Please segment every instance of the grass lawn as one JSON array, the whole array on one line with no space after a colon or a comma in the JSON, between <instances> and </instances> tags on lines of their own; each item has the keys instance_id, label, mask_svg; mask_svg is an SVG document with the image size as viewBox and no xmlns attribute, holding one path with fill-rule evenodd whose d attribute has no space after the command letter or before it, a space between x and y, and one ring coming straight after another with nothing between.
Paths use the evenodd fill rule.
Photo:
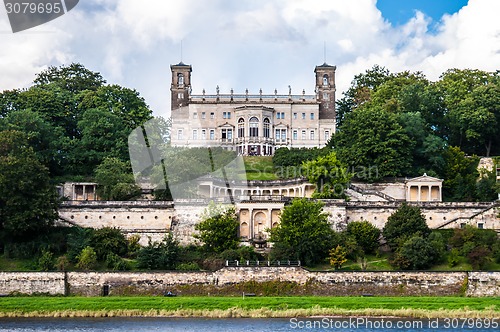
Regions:
<instances>
[{"instance_id":1,"label":"grass lawn","mask_svg":"<svg viewBox=\"0 0 500 332\"><path fill-rule=\"evenodd\" d=\"M322 297L307 296L303 297L147 297L6 297L0 298L0 317L17 316L94 316L95 314L111 316L134 316L141 315L158 316L184 316L235 317L287 317L299 315L366 315L377 316L382 315L424 317L462 317L466 316L491 317L498 317L500 313L500 298L433 297Z\"/></svg>"},{"instance_id":2,"label":"grass lawn","mask_svg":"<svg viewBox=\"0 0 500 332\"><path fill-rule=\"evenodd\" d=\"M247 180L277 180L278 176L275 174L274 167L272 160L272 156L245 156L244 160L246 171Z\"/></svg>"}]
</instances>

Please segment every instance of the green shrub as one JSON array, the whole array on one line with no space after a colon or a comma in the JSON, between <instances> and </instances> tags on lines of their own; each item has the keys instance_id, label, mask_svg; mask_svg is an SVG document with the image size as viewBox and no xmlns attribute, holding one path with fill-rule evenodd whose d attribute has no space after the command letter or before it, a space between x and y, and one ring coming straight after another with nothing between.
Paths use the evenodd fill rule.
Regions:
<instances>
[{"instance_id":1,"label":"green shrub","mask_svg":"<svg viewBox=\"0 0 500 332\"><path fill-rule=\"evenodd\" d=\"M91 245L96 252L98 260L102 260L106 259L107 255L112 253L121 256L126 255L128 247L128 243L125 237L122 233L119 228L104 227L94 231L91 238Z\"/></svg>"},{"instance_id":2,"label":"green shrub","mask_svg":"<svg viewBox=\"0 0 500 332\"><path fill-rule=\"evenodd\" d=\"M178 261L179 249L178 242L174 239L172 234L168 234L161 243L154 242L149 239L148 245L140 249L137 258L138 268L153 270L164 269L169 270L173 270Z\"/></svg>"},{"instance_id":3,"label":"green shrub","mask_svg":"<svg viewBox=\"0 0 500 332\"><path fill-rule=\"evenodd\" d=\"M196 271L200 270L200 269L199 265L195 262L191 262L189 263L182 263L178 265L177 264L176 270L183 271Z\"/></svg>"},{"instance_id":4,"label":"green shrub","mask_svg":"<svg viewBox=\"0 0 500 332\"><path fill-rule=\"evenodd\" d=\"M473 269L478 270L483 270L492 259L491 258L491 252L487 247L483 246L479 246L475 248L471 250L471 251L467 256L468 261L471 265Z\"/></svg>"},{"instance_id":5,"label":"green shrub","mask_svg":"<svg viewBox=\"0 0 500 332\"><path fill-rule=\"evenodd\" d=\"M454 248L453 248L448 255L447 262L448 260L448 265L450 268L454 267L458 265L460 261L460 253L458 249Z\"/></svg>"},{"instance_id":6,"label":"green shrub","mask_svg":"<svg viewBox=\"0 0 500 332\"><path fill-rule=\"evenodd\" d=\"M93 248L89 246L86 246L77 257L77 262L76 267L80 269L87 270L93 269L96 267L97 263L97 255Z\"/></svg>"},{"instance_id":7,"label":"green shrub","mask_svg":"<svg viewBox=\"0 0 500 332\"><path fill-rule=\"evenodd\" d=\"M119 256L113 253L109 253L106 257L106 267L113 270L118 271L122 271L129 270L130 268L125 260Z\"/></svg>"},{"instance_id":8,"label":"green shrub","mask_svg":"<svg viewBox=\"0 0 500 332\"><path fill-rule=\"evenodd\" d=\"M38 269L42 271L50 271L54 269L54 260L53 255L54 254L49 251L44 249L43 251L42 249L42 254L38 260Z\"/></svg>"},{"instance_id":9,"label":"green shrub","mask_svg":"<svg viewBox=\"0 0 500 332\"><path fill-rule=\"evenodd\" d=\"M66 271L70 265L70 262L67 256L65 255L61 256L59 256L56 260L55 266L57 270L62 271Z\"/></svg>"}]
</instances>

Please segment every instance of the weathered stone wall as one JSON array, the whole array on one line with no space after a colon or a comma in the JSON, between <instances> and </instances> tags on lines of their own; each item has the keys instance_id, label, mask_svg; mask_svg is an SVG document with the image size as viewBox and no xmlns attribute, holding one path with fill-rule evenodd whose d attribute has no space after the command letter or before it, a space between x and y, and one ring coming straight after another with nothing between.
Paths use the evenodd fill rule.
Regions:
<instances>
[{"instance_id":1,"label":"weathered stone wall","mask_svg":"<svg viewBox=\"0 0 500 332\"><path fill-rule=\"evenodd\" d=\"M0 295L7 295L15 293L31 294L39 294L62 295L66 295L65 284L65 276L64 272L0 272Z\"/></svg>"},{"instance_id":2,"label":"weathered stone wall","mask_svg":"<svg viewBox=\"0 0 500 332\"><path fill-rule=\"evenodd\" d=\"M500 272L423 272L413 271L395 272L327 272L309 271L299 267L227 267L214 272L176 272L60 272L0 272L0 294L22 293L26 294L45 293L56 295L65 295L101 296L104 286L108 287L109 295L121 295L142 294L159 295L169 290L185 294L229 294L237 295L242 291L259 289L258 284L273 283L272 287L280 289L278 285L283 284L290 286L283 288L281 295L298 294L338 295L338 296L370 294L375 295L461 295L465 293L468 296L500 296Z\"/></svg>"},{"instance_id":3,"label":"weathered stone wall","mask_svg":"<svg viewBox=\"0 0 500 332\"><path fill-rule=\"evenodd\" d=\"M499 202L421 202L419 203L407 203L410 205L420 206L430 228L459 228L462 223L468 224L477 227L480 222L485 229L491 229L500 230L500 218L497 217L500 208ZM372 223L382 229L387 221L388 217L400 207L401 203L397 202L346 202L344 207L340 204L327 202L325 209L331 213L334 213L345 208L346 212L346 222L366 220Z\"/></svg>"},{"instance_id":4,"label":"weathered stone wall","mask_svg":"<svg viewBox=\"0 0 500 332\"><path fill-rule=\"evenodd\" d=\"M148 244L148 237L155 241L160 241L170 229L174 210L173 202L148 201L68 201L62 203L59 209L59 216L64 220L82 227L100 228L105 227L115 227L119 228L128 236L136 234L141 237L140 243L144 245Z\"/></svg>"},{"instance_id":5,"label":"weathered stone wall","mask_svg":"<svg viewBox=\"0 0 500 332\"><path fill-rule=\"evenodd\" d=\"M176 203L175 208L175 214L172 226L172 230L174 235L181 245L185 245L190 244L196 242L193 236L196 232L195 229L195 225L200 222L201 216L203 212L207 206L207 204L181 204Z\"/></svg>"}]
</instances>

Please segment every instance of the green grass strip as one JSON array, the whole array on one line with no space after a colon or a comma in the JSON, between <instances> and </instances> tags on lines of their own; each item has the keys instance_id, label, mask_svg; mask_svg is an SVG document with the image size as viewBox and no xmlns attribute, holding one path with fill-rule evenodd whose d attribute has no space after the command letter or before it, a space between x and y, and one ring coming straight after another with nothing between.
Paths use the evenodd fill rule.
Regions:
<instances>
[{"instance_id":1,"label":"green grass strip","mask_svg":"<svg viewBox=\"0 0 500 332\"><path fill-rule=\"evenodd\" d=\"M342 316L388 316L430 318L443 317L465 317L476 318L483 317L494 318L500 316L499 298L431 297L280 297L204 297L145 297L8 297L0 298L0 317L95 317L118 316L155 316L204 317L284 317L337 315Z\"/></svg>"}]
</instances>

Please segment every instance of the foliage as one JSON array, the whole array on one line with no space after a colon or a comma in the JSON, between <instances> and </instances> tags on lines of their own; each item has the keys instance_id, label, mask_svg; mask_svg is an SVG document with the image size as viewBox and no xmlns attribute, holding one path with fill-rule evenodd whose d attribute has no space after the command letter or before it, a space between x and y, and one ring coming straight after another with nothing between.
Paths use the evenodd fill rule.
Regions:
<instances>
[{"instance_id":1,"label":"foliage","mask_svg":"<svg viewBox=\"0 0 500 332\"><path fill-rule=\"evenodd\" d=\"M182 263L178 265L177 264L176 270L181 271L199 271L200 269L199 265L195 262L192 262L188 263Z\"/></svg>"},{"instance_id":2,"label":"foliage","mask_svg":"<svg viewBox=\"0 0 500 332\"><path fill-rule=\"evenodd\" d=\"M194 229L200 233L193 236L201 241L207 251L215 253L221 253L226 250L231 249L236 249L239 244L238 231L239 223L236 216L234 207L225 207L221 205L217 205L211 201L201 216L201 222L196 225Z\"/></svg>"},{"instance_id":3,"label":"foliage","mask_svg":"<svg viewBox=\"0 0 500 332\"><path fill-rule=\"evenodd\" d=\"M127 241L120 229L112 227L105 227L94 230L90 242L96 253L99 260L103 260L111 254L122 256L126 254L128 245Z\"/></svg>"},{"instance_id":4,"label":"foliage","mask_svg":"<svg viewBox=\"0 0 500 332\"><path fill-rule=\"evenodd\" d=\"M475 270L481 270L485 268L488 263L492 260L491 257L491 251L485 246L479 246L474 248L468 253L467 257L468 261Z\"/></svg>"},{"instance_id":5,"label":"foliage","mask_svg":"<svg viewBox=\"0 0 500 332\"><path fill-rule=\"evenodd\" d=\"M38 160L34 151L28 144L26 137L22 132L7 130L0 132L0 230L10 237L25 240L47 231L57 217L57 210L58 200L55 188L50 182L48 169Z\"/></svg>"},{"instance_id":6,"label":"foliage","mask_svg":"<svg viewBox=\"0 0 500 332\"><path fill-rule=\"evenodd\" d=\"M178 241L174 239L173 235L170 232L160 243L149 240L148 245L140 249L140 250L137 256L138 268L153 270L173 270L178 260L179 250Z\"/></svg>"},{"instance_id":7,"label":"foliage","mask_svg":"<svg viewBox=\"0 0 500 332\"><path fill-rule=\"evenodd\" d=\"M86 246L80 253L76 258L77 258L77 262L76 267L80 269L87 270L89 270L95 268L97 264L97 255L93 248L89 246Z\"/></svg>"},{"instance_id":8,"label":"foliage","mask_svg":"<svg viewBox=\"0 0 500 332\"><path fill-rule=\"evenodd\" d=\"M47 250L42 250L42 255L39 257L38 262L38 269L42 271L50 271L54 269L54 260L53 253Z\"/></svg>"},{"instance_id":9,"label":"foliage","mask_svg":"<svg viewBox=\"0 0 500 332\"><path fill-rule=\"evenodd\" d=\"M346 256L347 252L344 248L339 245L335 246L337 247L331 249L329 252L329 259L330 265L334 267L338 271L346 261L347 262Z\"/></svg>"},{"instance_id":10,"label":"foliage","mask_svg":"<svg viewBox=\"0 0 500 332\"><path fill-rule=\"evenodd\" d=\"M135 184L135 180L130 170L130 167L124 162L116 158L105 158L101 164L96 168L95 175L95 179L99 186L97 191L102 200L127 200L140 194L140 188Z\"/></svg>"},{"instance_id":11,"label":"foliage","mask_svg":"<svg viewBox=\"0 0 500 332\"><path fill-rule=\"evenodd\" d=\"M338 159L353 169L357 169L356 176L364 180L375 181L387 176L400 176L405 174L412 164L412 158L411 154L413 145L405 131L398 122L396 115L376 107L363 106L346 116L343 127L332 138L333 145L336 150ZM369 173L364 175L362 171L376 166L376 174Z\"/></svg>"},{"instance_id":12,"label":"foliage","mask_svg":"<svg viewBox=\"0 0 500 332\"><path fill-rule=\"evenodd\" d=\"M106 267L111 269L115 271L122 271L129 270L130 268L125 260L121 257L114 253L111 252L107 254L105 262L106 263Z\"/></svg>"},{"instance_id":13,"label":"foliage","mask_svg":"<svg viewBox=\"0 0 500 332\"><path fill-rule=\"evenodd\" d=\"M55 264L55 268L60 271L66 271L68 268L70 264L70 262L67 256L66 255L62 255L57 258Z\"/></svg>"},{"instance_id":14,"label":"foliage","mask_svg":"<svg viewBox=\"0 0 500 332\"><path fill-rule=\"evenodd\" d=\"M93 236L94 230L95 229L87 228L74 227L72 233L68 235L68 248L67 255L70 262L74 263L78 263L78 256L82 250L86 247L91 247L91 240Z\"/></svg>"},{"instance_id":15,"label":"foliage","mask_svg":"<svg viewBox=\"0 0 500 332\"><path fill-rule=\"evenodd\" d=\"M421 235L415 235L406 240L397 251L392 263L394 265L401 269L410 269L415 270L429 268L436 258L434 248L428 239L423 238Z\"/></svg>"},{"instance_id":16,"label":"foliage","mask_svg":"<svg viewBox=\"0 0 500 332\"><path fill-rule=\"evenodd\" d=\"M348 172L346 167L337 159L335 152L331 152L325 156L320 156L315 159L303 163L303 170L309 182L313 183L317 186L312 196L314 198L326 199L339 198L345 198L346 196L345 191L348 187L352 175Z\"/></svg>"},{"instance_id":17,"label":"foliage","mask_svg":"<svg viewBox=\"0 0 500 332\"><path fill-rule=\"evenodd\" d=\"M296 166L300 165L305 162L316 159L329 153L326 149L311 148L286 148L284 147L276 149L276 150L272 158L273 163L275 167L279 167Z\"/></svg>"},{"instance_id":18,"label":"foliage","mask_svg":"<svg viewBox=\"0 0 500 332\"><path fill-rule=\"evenodd\" d=\"M139 242L140 240L140 236L136 234L134 234L127 239L127 255L131 258L135 258L141 248L141 246Z\"/></svg>"},{"instance_id":19,"label":"foliage","mask_svg":"<svg viewBox=\"0 0 500 332\"><path fill-rule=\"evenodd\" d=\"M493 201L498 199L497 187L496 174L496 170L488 171L484 169L480 171L480 177L476 184L476 193L478 201L484 202L487 201Z\"/></svg>"},{"instance_id":20,"label":"foliage","mask_svg":"<svg viewBox=\"0 0 500 332\"><path fill-rule=\"evenodd\" d=\"M329 249L331 248L334 232L328 222L327 214L322 211L323 203L319 201L313 201L304 198L300 199L294 199L290 205L286 205L283 210L281 216L280 223L277 227L270 230L270 241L275 244L271 252L280 249L289 254L289 259L295 260L299 260L306 265L311 265L319 262L326 258Z\"/></svg>"},{"instance_id":21,"label":"foliage","mask_svg":"<svg viewBox=\"0 0 500 332\"><path fill-rule=\"evenodd\" d=\"M348 224L346 233L354 238L357 244L365 254L375 253L379 246L380 230L374 225L367 221L356 221Z\"/></svg>"},{"instance_id":22,"label":"foliage","mask_svg":"<svg viewBox=\"0 0 500 332\"><path fill-rule=\"evenodd\" d=\"M405 203L403 203L388 219L383 229L382 233L387 242L392 249L395 250L402 244L414 235L419 235L424 238L428 236L431 232L419 207L415 206L411 206Z\"/></svg>"},{"instance_id":23,"label":"foliage","mask_svg":"<svg viewBox=\"0 0 500 332\"><path fill-rule=\"evenodd\" d=\"M445 162L444 169L441 173L444 179L443 188L444 199L452 201L475 201L476 183L479 174L477 170L479 159L477 156L468 157L460 148L450 146L445 150L444 155Z\"/></svg>"}]
</instances>

